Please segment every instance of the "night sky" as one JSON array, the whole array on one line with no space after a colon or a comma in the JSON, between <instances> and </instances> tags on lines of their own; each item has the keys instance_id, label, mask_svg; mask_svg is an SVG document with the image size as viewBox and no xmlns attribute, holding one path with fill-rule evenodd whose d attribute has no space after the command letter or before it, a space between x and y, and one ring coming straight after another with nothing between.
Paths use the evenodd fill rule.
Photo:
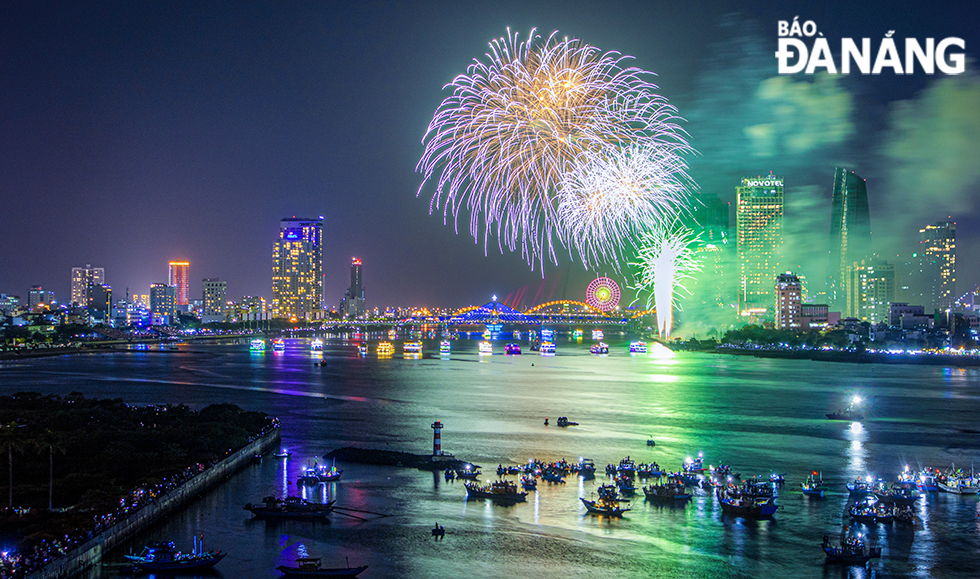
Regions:
<instances>
[{"instance_id":1,"label":"night sky","mask_svg":"<svg viewBox=\"0 0 980 579\"><path fill-rule=\"evenodd\" d=\"M976 3L842 2L812 6L788 2L383 2L47 2L9 1L0 6L0 292L26 297L30 285L41 285L66 302L72 266L103 266L115 297L148 292L149 283L166 281L168 260L189 259L192 296L200 297L202 277L227 279L229 300L252 294L271 298L271 253L281 217L324 217L325 302L336 306L348 284L350 257L361 257L368 305L463 306L526 289L536 294L543 279L517 254L500 255L493 243L488 257L469 235L464 218L459 235L429 210L430 189L415 197L422 177L415 172L427 123L447 92L442 88L508 29L559 33L635 57L634 65L656 73L661 92L678 110L700 156L692 159L692 175L704 191L732 201L740 177L773 171L786 179L787 228L800 267L825 263L834 165L844 165L867 179L876 252L889 259L912 248L921 226L951 216L958 224L958 288L961 293L980 281L980 82L974 61L980 50L980 10ZM777 20L813 19L834 47L841 37L870 37L874 48L889 29L899 38L964 38L968 63L966 75L796 75L778 76L775 56ZM559 266L546 267L549 289L579 300L594 273L568 261L566 251Z\"/></svg>"}]
</instances>

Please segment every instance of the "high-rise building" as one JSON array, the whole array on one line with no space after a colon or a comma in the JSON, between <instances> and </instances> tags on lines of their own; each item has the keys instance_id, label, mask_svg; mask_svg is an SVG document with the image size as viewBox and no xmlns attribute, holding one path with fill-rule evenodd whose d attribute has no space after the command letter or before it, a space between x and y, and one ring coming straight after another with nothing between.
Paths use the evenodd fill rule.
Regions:
<instances>
[{"instance_id":1,"label":"high-rise building","mask_svg":"<svg viewBox=\"0 0 980 579\"><path fill-rule=\"evenodd\" d=\"M737 200L736 214L737 236L737 251L739 275L739 313L743 314L751 309L756 314L771 303L772 289L778 275L783 240L782 231L784 209L783 190L783 179L770 174L766 176L743 178L740 186L736 188Z\"/></svg>"},{"instance_id":2,"label":"high-rise building","mask_svg":"<svg viewBox=\"0 0 980 579\"><path fill-rule=\"evenodd\" d=\"M321 318L323 313L322 292L323 288L321 235L323 222L322 215L319 219L310 219L286 218L281 220L279 238L274 246L273 257L273 285L272 316L278 318L289 318L297 320L308 320Z\"/></svg>"},{"instance_id":3,"label":"high-rise building","mask_svg":"<svg viewBox=\"0 0 980 579\"><path fill-rule=\"evenodd\" d=\"M890 303L895 302L895 268L893 264L880 260L865 260L851 264L849 271L848 290L846 316L874 323L890 321L889 312Z\"/></svg>"},{"instance_id":4,"label":"high-rise building","mask_svg":"<svg viewBox=\"0 0 980 579\"><path fill-rule=\"evenodd\" d=\"M90 304L90 317L97 323L103 323L110 324L112 305L112 288L104 284L100 284L92 287L92 298Z\"/></svg>"},{"instance_id":5,"label":"high-rise building","mask_svg":"<svg viewBox=\"0 0 980 579\"><path fill-rule=\"evenodd\" d=\"M227 299L226 294L227 282L205 277L203 280L203 301L202 320L206 323L223 321L227 312Z\"/></svg>"},{"instance_id":6,"label":"high-rise building","mask_svg":"<svg viewBox=\"0 0 980 579\"><path fill-rule=\"evenodd\" d=\"M89 263L83 268L72 268L71 281L71 306L78 306L89 307L93 296L92 291L95 286L105 283L105 277L104 268L93 268Z\"/></svg>"},{"instance_id":7,"label":"high-rise building","mask_svg":"<svg viewBox=\"0 0 980 579\"><path fill-rule=\"evenodd\" d=\"M919 264L919 272L922 277L924 297L932 300L927 308L943 311L951 309L956 298L955 255L955 222L946 221L928 225L920 231Z\"/></svg>"},{"instance_id":8,"label":"high-rise building","mask_svg":"<svg viewBox=\"0 0 980 579\"><path fill-rule=\"evenodd\" d=\"M189 262L185 261L171 261L169 264L169 269L168 284L176 288L176 305L188 305L190 296L189 287Z\"/></svg>"},{"instance_id":9,"label":"high-rise building","mask_svg":"<svg viewBox=\"0 0 980 579\"><path fill-rule=\"evenodd\" d=\"M362 284L362 264L360 259L353 257L351 259L351 277L350 286L340 304L340 313L344 316L350 318L360 318L367 312L364 290Z\"/></svg>"},{"instance_id":10,"label":"high-rise building","mask_svg":"<svg viewBox=\"0 0 980 579\"><path fill-rule=\"evenodd\" d=\"M150 310L154 318L154 322L159 321L166 323L173 320L173 318L176 314L176 287L168 284L160 283L153 283L150 287ZM166 317L166 322L161 319Z\"/></svg>"},{"instance_id":11,"label":"high-rise building","mask_svg":"<svg viewBox=\"0 0 980 579\"><path fill-rule=\"evenodd\" d=\"M847 283L849 279L847 273L850 266L855 263L870 259L873 255L866 181L852 171L837 166L835 173L833 192L830 240L830 263L828 271L829 296L832 307L841 308L845 306L848 293Z\"/></svg>"},{"instance_id":12,"label":"high-rise building","mask_svg":"<svg viewBox=\"0 0 980 579\"><path fill-rule=\"evenodd\" d=\"M798 277L791 272L787 272L778 276L775 286L775 329L800 329L802 324L802 285Z\"/></svg>"},{"instance_id":13,"label":"high-rise building","mask_svg":"<svg viewBox=\"0 0 980 579\"><path fill-rule=\"evenodd\" d=\"M54 292L43 290L42 286L32 286L28 295L28 309L33 310L42 304L50 306L54 301Z\"/></svg>"}]
</instances>

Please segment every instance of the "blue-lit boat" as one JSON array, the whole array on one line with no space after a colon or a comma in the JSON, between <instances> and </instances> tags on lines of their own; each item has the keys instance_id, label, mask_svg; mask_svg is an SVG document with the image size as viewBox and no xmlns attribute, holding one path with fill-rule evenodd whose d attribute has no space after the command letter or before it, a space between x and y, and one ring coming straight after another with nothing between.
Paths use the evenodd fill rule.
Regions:
<instances>
[{"instance_id":1,"label":"blue-lit boat","mask_svg":"<svg viewBox=\"0 0 980 579\"><path fill-rule=\"evenodd\" d=\"M440 354L446 355L451 353L451 342L448 340L444 340L440 342Z\"/></svg>"},{"instance_id":2,"label":"blue-lit boat","mask_svg":"<svg viewBox=\"0 0 980 579\"><path fill-rule=\"evenodd\" d=\"M223 559L227 554L220 551L195 551L191 553L182 553L177 550L173 542L153 542L146 545L140 555L124 555L139 571L154 571L170 573L181 573L205 570L211 568Z\"/></svg>"},{"instance_id":3,"label":"blue-lit boat","mask_svg":"<svg viewBox=\"0 0 980 579\"><path fill-rule=\"evenodd\" d=\"M284 340L280 338L273 339L273 347L274 351L285 351L285 344Z\"/></svg>"},{"instance_id":4,"label":"blue-lit boat","mask_svg":"<svg viewBox=\"0 0 980 579\"><path fill-rule=\"evenodd\" d=\"M250 350L255 351L263 351L266 345L265 340L257 338L250 341Z\"/></svg>"},{"instance_id":5,"label":"blue-lit boat","mask_svg":"<svg viewBox=\"0 0 980 579\"><path fill-rule=\"evenodd\" d=\"M540 355L554 355L556 352L556 346L553 342L545 341L540 344Z\"/></svg>"},{"instance_id":6,"label":"blue-lit boat","mask_svg":"<svg viewBox=\"0 0 980 579\"><path fill-rule=\"evenodd\" d=\"M801 482L801 490L804 495L811 496L823 497L825 489L821 474L816 471L812 471L810 476L805 481Z\"/></svg>"},{"instance_id":7,"label":"blue-lit boat","mask_svg":"<svg viewBox=\"0 0 980 579\"><path fill-rule=\"evenodd\" d=\"M319 339L315 339L311 342L310 347L311 351L322 351L323 349L323 341Z\"/></svg>"},{"instance_id":8,"label":"blue-lit boat","mask_svg":"<svg viewBox=\"0 0 980 579\"><path fill-rule=\"evenodd\" d=\"M515 343L510 343L505 346L505 354L510 355L521 355L521 349L519 345Z\"/></svg>"},{"instance_id":9,"label":"blue-lit boat","mask_svg":"<svg viewBox=\"0 0 980 579\"><path fill-rule=\"evenodd\" d=\"M647 353L647 343L640 341L635 341L630 343L630 347L629 349L630 353Z\"/></svg>"}]
</instances>

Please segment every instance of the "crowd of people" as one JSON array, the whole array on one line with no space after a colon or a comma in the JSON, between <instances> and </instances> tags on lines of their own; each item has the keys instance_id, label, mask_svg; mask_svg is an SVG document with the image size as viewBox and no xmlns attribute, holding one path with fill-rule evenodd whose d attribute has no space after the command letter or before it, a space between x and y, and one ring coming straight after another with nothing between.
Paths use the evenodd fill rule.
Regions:
<instances>
[{"instance_id":1,"label":"crowd of people","mask_svg":"<svg viewBox=\"0 0 980 579\"><path fill-rule=\"evenodd\" d=\"M73 550L130 517L134 516L142 509L170 493L217 464L218 460L214 460L207 466L200 463L190 466L170 477L165 478L157 484L139 486L126 495L120 498L118 507L109 512L93 516L91 527L85 528L77 528L60 538L51 540L42 539L40 543L23 552L15 551L0 551L0 579L20 579L33 572L42 568L57 558L67 555ZM280 425L278 419L274 419L269 427L260 434L248 437L250 441L254 441Z\"/></svg>"}]
</instances>

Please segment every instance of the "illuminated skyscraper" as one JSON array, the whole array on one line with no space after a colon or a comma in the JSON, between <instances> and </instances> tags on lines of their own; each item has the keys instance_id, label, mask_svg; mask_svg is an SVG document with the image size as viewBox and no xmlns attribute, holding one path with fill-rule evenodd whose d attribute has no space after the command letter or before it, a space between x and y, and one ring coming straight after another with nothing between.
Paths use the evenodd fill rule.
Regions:
<instances>
[{"instance_id":1,"label":"illuminated skyscraper","mask_svg":"<svg viewBox=\"0 0 980 579\"><path fill-rule=\"evenodd\" d=\"M227 311L227 300L226 296L227 282L210 278L206 278L202 281L204 290L203 297L203 303L202 320L206 323L224 321Z\"/></svg>"},{"instance_id":2,"label":"illuminated skyscraper","mask_svg":"<svg viewBox=\"0 0 980 579\"><path fill-rule=\"evenodd\" d=\"M946 221L928 225L920 231L920 246L918 254L920 262L920 273L923 277L925 298L931 297L932 305L927 304L927 308L933 308L943 311L951 309L956 296L955 257L955 222Z\"/></svg>"},{"instance_id":3,"label":"illuminated skyscraper","mask_svg":"<svg viewBox=\"0 0 980 579\"><path fill-rule=\"evenodd\" d=\"M783 179L770 174L766 176L743 178L740 186L736 188L737 198L736 216L737 230L737 252L740 282L739 289L739 312L745 316L751 310L756 314L772 303L772 288L778 275L782 238L782 226L784 210L783 193Z\"/></svg>"},{"instance_id":4,"label":"illuminated skyscraper","mask_svg":"<svg viewBox=\"0 0 980 579\"><path fill-rule=\"evenodd\" d=\"M105 283L105 277L104 268L94 268L88 264L83 268L72 268L71 281L71 305L90 307L93 296L93 289L94 287Z\"/></svg>"},{"instance_id":5,"label":"illuminated skyscraper","mask_svg":"<svg viewBox=\"0 0 980 579\"><path fill-rule=\"evenodd\" d=\"M366 313L365 297L362 282L362 264L360 259L356 258L351 258L351 279L350 286L340 304L340 312L345 316L349 318L358 318L362 316Z\"/></svg>"},{"instance_id":6,"label":"illuminated skyscraper","mask_svg":"<svg viewBox=\"0 0 980 579\"><path fill-rule=\"evenodd\" d=\"M308 219L288 218L281 220L279 239L274 245L273 258L273 287L272 316L278 318L294 318L298 320L310 320L322 317L322 293L323 287L321 234L323 223L323 216L318 219Z\"/></svg>"},{"instance_id":7,"label":"illuminated skyscraper","mask_svg":"<svg viewBox=\"0 0 980 579\"><path fill-rule=\"evenodd\" d=\"M150 310L154 319L154 323L160 322L165 323L171 322L176 314L176 288L172 285L161 283L152 283L150 287Z\"/></svg>"},{"instance_id":8,"label":"illuminated skyscraper","mask_svg":"<svg viewBox=\"0 0 980 579\"><path fill-rule=\"evenodd\" d=\"M801 328L802 314L802 285L798 277L790 272L778 275L775 287L775 329L786 329Z\"/></svg>"},{"instance_id":9,"label":"illuminated skyscraper","mask_svg":"<svg viewBox=\"0 0 980 579\"><path fill-rule=\"evenodd\" d=\"M894 264L879 260L865 260L851 264L849 272L846 316L874 323L890 321L889 308L895 300L895 271Z\"/></svg>"},{"instance_id":10,"label":"illuminated skyscraper","mask_svg":"<svg viewBox=\"0 0 980 579\"><path fill-rule=\"evenodd\" d=\"M832 205L832 213L830 239L830 265L828 270L829 292L829 301L833 307L844 309L847 299L848 291L847 284L849 280L848 269L855 263L870 259L872 255L871 229L866 185L866 181L853 172L837 167L835 171Z\"/></svg>"},{"instance_id":11,"label":"illuminated skyscraper","mask_svg":"<svg viewBox=\"0 0 980 579\"><path fill-rule=\"evenodd\" d=\"M176 288L176 305L187 305L189 302L189 262L185 261L173 261L169 263L169 272L168 283Z\"/></svg>"}]
</instances>

